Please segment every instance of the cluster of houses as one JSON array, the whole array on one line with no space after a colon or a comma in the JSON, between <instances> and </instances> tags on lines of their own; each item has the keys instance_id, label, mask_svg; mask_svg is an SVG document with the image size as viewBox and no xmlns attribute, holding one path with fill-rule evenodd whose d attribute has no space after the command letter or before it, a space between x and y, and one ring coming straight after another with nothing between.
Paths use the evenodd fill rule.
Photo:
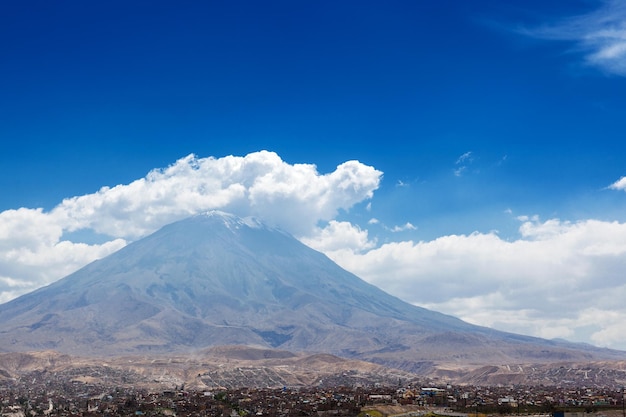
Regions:
<instances>
[{"instance_id":1,"label":"cluster of houses","mask_svg":"<svg viewBox=\"0 0 626 417\"><path fill-rule=\"evenodd\" d=\"M466 414L552 414L571 409L590 411L601 409L623 410L623 388L563 388L543 386L504 386L488 387L451 385L430 387L417 383L400 386L289 388L272 389L186 390L184 386L158 391L125 387L111 388L77 381L65 382L55 385L12 381L7 379L0 381L0 417L54 416L115 416L119 415L154 416L276 417L307 416L317 417L371 415L367 410L388 406L406 407L407 415L416 416L431 411Z\"/></svg>"}]
</instances>

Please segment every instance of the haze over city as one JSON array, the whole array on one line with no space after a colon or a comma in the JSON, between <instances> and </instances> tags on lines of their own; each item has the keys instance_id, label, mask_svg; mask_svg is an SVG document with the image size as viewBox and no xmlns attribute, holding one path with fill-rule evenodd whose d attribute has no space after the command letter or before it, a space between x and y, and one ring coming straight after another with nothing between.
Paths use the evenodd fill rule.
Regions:
<instances>
[{"instance_id":1,"label":"haze over city","mask_svg":"<svg viewBox=\"0 0 626 417\"><path fill-rule=\"evenodd\" d=\"M256 217L285 230L365 280L410 303L501 330L626 349L626 285L621 274L626 268L626 177L624 143L626 95L626 7L620 1L449 1L433 4L414 2L234 2L224 3L110 2L95 5L83 2L4 4L0 18L3 63L0 67L0 135L3 139L0 169L0 303L55 281L174 221L212 209Z\"/></svg>"}]
</instances>

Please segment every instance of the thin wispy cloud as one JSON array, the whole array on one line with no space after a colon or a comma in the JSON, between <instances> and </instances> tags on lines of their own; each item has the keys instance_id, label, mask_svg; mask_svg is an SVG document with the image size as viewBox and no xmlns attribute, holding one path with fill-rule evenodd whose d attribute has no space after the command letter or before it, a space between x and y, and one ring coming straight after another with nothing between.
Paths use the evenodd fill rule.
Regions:
<instances>
[{"instance_id":1,"label":"thin wispy cloud","mask_svg":"<svg viewBox=\"0 0 626 417\"><path fill-rule=\"evenodd\" d=\"M470 151L468 151L457 158L456 163L457 165L465 163L467 161L471 162L472 160L472 152Z\"/></svg>"},{"instance_id":2,"label":"thin wispy cloud","mask_svg":"<svg viewBox=\"0 0 626 417\"><path fill-rule=\"evenodd\" d=\"M403 225L397 225L390 229L390 231L395 233L400 232L411 230L415 230L417 229L414 225L409 222L408 222Z\"/></svg>"},{"instance_id":3,"label":"thin wispy cloud","mask_svg":"<svg viewBox=\"0 0 626 417\"><path fill-rule=\"evenodd\" d=\"M465 171L466 171L466 167L464 166L462 166L457 168L454 170L454 174L457 178L458 177L462 176Z\"/></svg>"},{"instance_id":4,"label":"thin wispy cloud","mask_svg":"<svg viewBox=\"0 0 626 417\"><path fill-rule=\"evenodd\" d=\"M540 38L551 40L569 41L574 42L576 46L574 50L583 54L585 63L599 69L608 74L626 76L626 3L622 0L606 0L601 2L599 8L587 14L570 17L538 28L521 30L523 33Z\"/></svg>"},{"instance_id":5,"label":"thin wispy cloud","mask_svg":"<svg viewBox=\"0 0 626 417\"><path fill-rule=\"evenodd\" d=\"M470 151L468 151L458 157L455 163L456 167L453 172L455 176L459 177L463 175L467 170L467 166L473 162L473 153Z\"/></svg>"}]
</instances>

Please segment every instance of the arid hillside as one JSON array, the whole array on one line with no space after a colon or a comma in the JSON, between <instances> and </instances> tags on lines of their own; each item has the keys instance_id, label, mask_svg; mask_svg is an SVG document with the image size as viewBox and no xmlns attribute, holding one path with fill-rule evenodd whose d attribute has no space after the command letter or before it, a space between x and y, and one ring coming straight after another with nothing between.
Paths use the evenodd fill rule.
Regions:
<instances>
[{"instance_id":1,"label":"arid hillside","mask_svg":"<svg viewBox=\"0 0 626 417\"><path fill-rule=\"evenodd\" d=\"M599 362L522 365L458 366L442 363L430 363L420 375L362 361L345 359L327 354L293 353L286 351L235 346L220 346L190 355L132 356L97 358L77 357L54 352L0 353L0 380L55 381L59 383L77 382L110 387L127 386L166 389L184 385L191 389L228 389L244 387L279 388L284 386L293 387L347 386L351 387L380 385L395 386L399 383L474 385L490 386L511 385L574 387L592 386L621 387L626 383L626 362Z\"/></svg>"}]
</instances>

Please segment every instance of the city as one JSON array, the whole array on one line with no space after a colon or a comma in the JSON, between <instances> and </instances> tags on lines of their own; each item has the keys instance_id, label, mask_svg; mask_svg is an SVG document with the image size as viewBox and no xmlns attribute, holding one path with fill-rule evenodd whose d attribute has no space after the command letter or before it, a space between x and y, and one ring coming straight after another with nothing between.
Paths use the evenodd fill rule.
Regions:
<instances>
[{"instance_id":1,"label":"city","mask_svg":"<svg viewBox=\"0 0 626 417\"><path fill-rule=\"evenodd\" d=\"M583 413L587 415L618 416L624 414L623 387L507 386L457 386L453 385L427 386L424 381L403 382L394 387L379 384L351 386L338 386L322 385L314 387L252 388L199 390L187 388L183 385L161 390L133 387L129 385L117 387L58 379L53 374L48 377L27 379L5 379L0 386L0 416L5 417L21 417L42 415L55 416L98 416L103 415L168 416L217 416L232 417L255 416L281 417L302 416L362 416L379 417L404 415L411 416L430 414L459 416L468 415L557 415L561 413Z\"/></svg>"}]
</instances>

